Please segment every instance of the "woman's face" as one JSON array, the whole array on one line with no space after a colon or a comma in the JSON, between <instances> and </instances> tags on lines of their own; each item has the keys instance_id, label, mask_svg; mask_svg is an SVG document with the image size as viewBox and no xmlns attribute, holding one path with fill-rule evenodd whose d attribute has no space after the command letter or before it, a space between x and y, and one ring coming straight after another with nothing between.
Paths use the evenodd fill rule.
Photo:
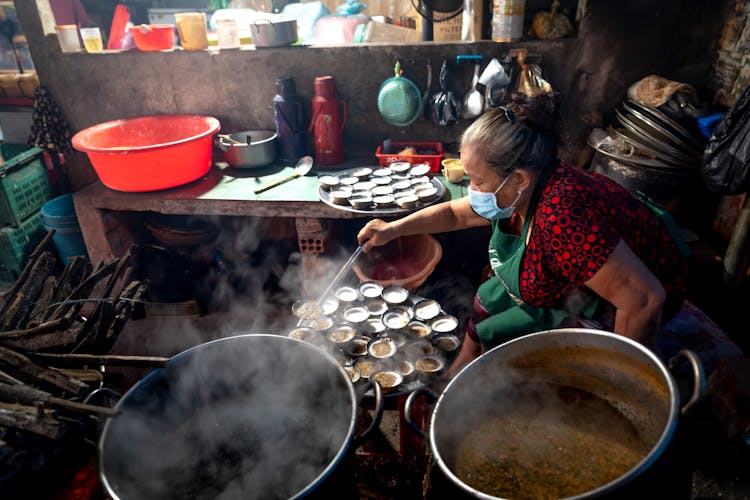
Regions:
<instances>
[{"instance_id":1,"label":"woman's face","mask_svg":"<svg viewBox=\"0 0 750 500\"><path fill-rule=\"evenodd\" d=\"M462 148L460 157L462 166L470 181L469 187L480 192L494 192L506 179L506 177L501 176L494 170L488 166L486 162L481 156L474 153L474 148L470 146ZM502 207L511 204L516 198L518 193L516 188L512 188L514 179L510 179L496 195L498 201L498 205ZM509 175L513 176L513 172Z\"/></svg>"}]
</instances>

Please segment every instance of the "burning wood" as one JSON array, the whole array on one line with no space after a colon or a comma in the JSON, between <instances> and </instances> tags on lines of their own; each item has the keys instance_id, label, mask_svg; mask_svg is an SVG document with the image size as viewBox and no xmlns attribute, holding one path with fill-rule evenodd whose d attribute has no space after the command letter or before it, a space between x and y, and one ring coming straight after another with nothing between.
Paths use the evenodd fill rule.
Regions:
<instances>
[{"instance_id":1,"label":"burning wood","mask_svg":"<svg viewBox=\"0 0 750 500\"><path fill-rule=\"evenodd\" d=\"M92 416L111 416L116 413L113 409L86 403L86 397L104 383L104 374L96 368L109 364L129 364L133 366L156 366L165 362L162 358L140 358L130 361L127 356L112 357L107 355L145 291L145 285L133 279L131 262L135 246L123 257L93 269L84 257L72 257L63 268L60 264L51 245L51 231L31 254L24 269L0 306L0 464L11 465L2 457L12 457L18 454L8 452L8 447L17 448L40 437L57 441L71 430L85 428L81 424ZM15 440L13 446L4 437L12 434L29 437Z\"/></svg>"}]
</instances>

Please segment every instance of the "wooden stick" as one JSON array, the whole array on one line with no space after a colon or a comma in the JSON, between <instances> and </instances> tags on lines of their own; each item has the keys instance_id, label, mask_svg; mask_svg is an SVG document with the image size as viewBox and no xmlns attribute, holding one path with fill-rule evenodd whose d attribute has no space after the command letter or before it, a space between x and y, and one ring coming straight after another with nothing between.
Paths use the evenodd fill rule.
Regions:
<instances>
[{"instance_id":1,"label":"wooden stick","mask_svg":"<svg viewBox=\"0 0 750 500\"><path fill-rule=\"evenodd\" d=\"M58 318L58 319L45 322L32 328L14 330L0 331L0 340L5 339L14 339L29 335L30 336L57 331L67 326L65 318Z\"/></svg>"},{"instance_id":2,"label":"wooden stick","mask_svg":"<svg viewBox=\"0 0 750 500\"><path fill-rule=\"evenodd\" d=\"M82 256L71 257L58 280L58 285L51 303L55 304L62 301L70 296L70 295L92 271L91 264ZM57 308L48 308L45 312L44 320L48 320L55 312Z\"/></svg>"},{"instance_id":3,"label":"wooden stick","mask_svg":"<svg viewBox=\"0 0 750 500\"><path fill-rule=\"evenodd\" d=\"M12 385L0 383L0 401L18 404L36 406L40 404L50 404L62 408L77 412L92 413L109 416L114 416L118 412L112 408L86 404L54 397L50 394L46 392L27 385Z\"/></svg>"},{"instance_id":4,"label":"wooden stick","mask_svg":"<svg viewBox=\"0 0 750 500\"><path fill-rule=\"evenodd\" d=\"M1 319L0 325L0 329L4 330L18 328L23 328L26 318L31 307L38 295L44 282L54 268L56 262L51 253L44 251L35 262L26 281L21 287L5 314Z\"/></svg>"},{"instance_id":5,"label":"wooden stick","mask_svg":"<svg viewBox=\"0 0 750 500\"><path fill-rule=\"evenodd\" d=\"M57 278L51 275L46 278L41 291L29 314L29 318L25 327L31 328L35 327L42 323L48 307L55 293L57 286Z\"/></svg>"},{"instance_id":6,"label":"wooden stick","mask_svg":"<svg viewBox=\"0 0 750 500\"><path fill-rule=\"evenodd\" d=\"M35 263L37 258L48 245L51 245L52 237L55 231L48 231L44 237L28 257L26 264L19 277L9 291L5 295L7 298L0 309L0 318L4 317L6 312L12 301L18 293L20 289L27 279L29 274Z\"/></svg>"},{"instance_id":7,"label":"wooden stick","mask_svg":"<svg viewBox=\"0 0 750 500\"><path fill-rule=\"evenodd\" d=\"M67 392L79 395L89 387L84 383L66 376L53 369L44 368L34 364L26 356L5 347L0 347L0 360L16 368L19 372L36 380L50 384Z\"/></svg>"},{"instance_id":8,"label":"wooden stick","mask_svg":"<svg viewBox=\"0 0 750 500\"><path fill-rule=\"evenodd\" d=\"M78 328L70 328L60 331L55 331L42 333L31 335L27 334L12 336L13 337L0 334L0 345L19 350L31 352L74 344L79 337L80 332Z\"/></svg>"},{"instance_id":9,"label":"wooden stick","mask_svg":"<svg viewBox=\"0 0 750 500\"><path fill-rule=\"evenodd\" d=\"M57 439L63 435L66 429L66 426L54 418L54 412L50 410L44 410L40 412L38 408L34 407L14 404L8 404L0 403L0 427L9 427L30 432L44 436L51 439Z\"/></svg>"},{"instance_id":10,"label":"wooden stick","mask_svg":"<svg viewBox=\"0 0 750 500\"><path fill-rule=\"evenodd\" d=\"M157 368L162 367L171 359L167 357L145 356L112 355L72 354L35 353L34 357L39 358L53 364L97 365L112 366L139 367L152 367Z\"/></svg>"},{"instance_id":11,"label":"wooden stick","mask_svg":"<svg viewBox=\"0 0 750 500\"><path fill-rule=\"evenodd\" d=\"M118 261L115 260L105 265L100 266L91 274L86 277L64 300L77 300L87 297L99 281L110 274L116 268ZM59 305L49 317L51 319L55 319L66 315L71 307L77 313L81 306L81 303L65 303Z\"/></svg>"}]
</instances>

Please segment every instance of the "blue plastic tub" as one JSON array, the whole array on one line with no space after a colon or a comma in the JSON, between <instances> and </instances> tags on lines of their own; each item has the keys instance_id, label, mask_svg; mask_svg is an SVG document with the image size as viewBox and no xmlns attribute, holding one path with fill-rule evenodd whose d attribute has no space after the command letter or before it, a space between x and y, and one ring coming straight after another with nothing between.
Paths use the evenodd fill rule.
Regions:
<instances>
[{"instance_id":1,"label":"blue plastic tub","mask_svg":"<svg viewBox=\"0 0 750 500\"><path fill-rule=\"evenodd\" d=\"M54 243L62 260L66 262L69 257L80 255L87 256L87 252L75 211L72 194L65 194L49 201L42 206L41 211L45 229L50 230L55 230L53 237Z\"/></svg>"}]
</instances>

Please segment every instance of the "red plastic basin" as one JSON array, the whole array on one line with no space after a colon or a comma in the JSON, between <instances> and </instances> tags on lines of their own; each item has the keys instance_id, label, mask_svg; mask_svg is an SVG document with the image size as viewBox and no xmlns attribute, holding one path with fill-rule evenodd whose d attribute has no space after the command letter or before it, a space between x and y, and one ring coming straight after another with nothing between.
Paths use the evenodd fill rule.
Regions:
<instances>
[{"instance_id":1,"label":"red plastic basin","mask_svg":"<svg viewBox=\"0 0 750 500\"><path fill-rule=\"evenodd\" d=\"M211 116L191 115L159 115L111 121L95 125L79 132L73 136L72 143L75 148L87 154L97 174L104 185L112 189L129 192L141 192L167 189L191 182L205 175L211 167L212 137L220 128L219 120Z\"/></svg>"},{"instance_id":2,"label":"red plastic basin","mask_svg":"<svg viewBox=\"0 0 750 500\"><path fill-rule=\"evenodd\" d=\"M137 48L142 51L155 51L172 49L174 46L174 26L171 24L152 24L146 25L131 26L130 30L132 34Z\"/></svg>"}]
</instances>

